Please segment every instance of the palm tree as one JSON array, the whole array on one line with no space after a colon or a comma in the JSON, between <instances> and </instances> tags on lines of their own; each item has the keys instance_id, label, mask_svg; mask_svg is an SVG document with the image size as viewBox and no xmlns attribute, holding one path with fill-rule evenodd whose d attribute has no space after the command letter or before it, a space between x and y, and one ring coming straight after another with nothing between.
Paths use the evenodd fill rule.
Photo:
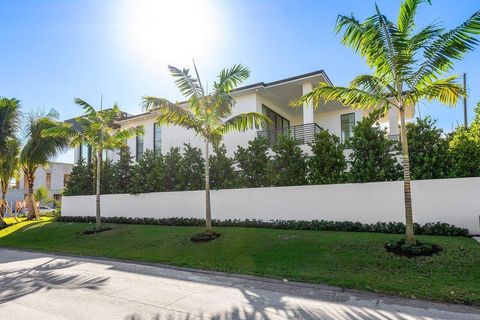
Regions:
<instances>
[{"instance_id":1,"label":"palm tree","mask_svg":"<svg viewBox=\"0 0 480 320\"><path fill-rule=\"evenodd\" d=\"M449 106L455 106L460 98L464 97L465 93L456 76L443 76L452 70L454 60L459 60L468 52L473 50L478 41L474 36L480 33L480 10L462 24L454 29L447 31L437 23L430 24L416 32L415 17L419 6L424 0L406 0L401 3L397 24L391 21L376 8L376 13L361 23L353 16L338 15L336 29L337 33L343 32L342 43L361 55L372 70L372 75L361 75L352 80L349 87L339 87L321 83L310 92L291 104L297 106L310 101L316 106L321 100L326 101L335 100L356 109L372 109L381 106L386 109L392 107L397 109L400 116L401 138L404 184L404 192L406 223L406 244L415 244L410 179L408 144L405 121L405 110L409 107L415 107L421 100L436 101Z\"/></svg>"},{"instance_id":2,"label":"palm tree","mask_svg":"<svg viewBox=\"0 0 480 320\"><path fill-rule=\"evenodd\" d=\"M7 226L3 218L5 209L4 205L6 200L6 196L8 189L9 184L12 179L18 177L19 167L19 162L20 144L17 139L8 139L5 152L1 154L0 159L0 187L2 194L0 204L0 228Z\"/></svg>"},{"instance_id":3,"label":"palm tree","mask_svg":"<svg viewBox=\"0 0 480 320\"><path fill-rule=\"evenodd\" d=\"M10 99L4 97L0 99L0 154L4 153L7 147L8 140L15 137L19 127L19 122L20 104L19 100L14 98Z\"/></svg>"},{"instance_id":4,"label":"palm tree","mask_svg":"<svg viewBox=\"0 0 480 320\"><path fill-rule=\"evenodd\" d=\"M205 146L204 154L205 162L206 219L206 233L212 234L211 208L210 203L209 162L209 145L219 143L225 134L232 131L244 131L255 128L268 121L266 117L256 112L242 113L231 117L235 100L229 95L232 90L249 77L249 69L239 64L229 69L223 69L214 83L212 92L207 92L202 84L195 65L194 65L196 77L191 76L188 69L181 70L171 66L168 66L172 76L176 78L175 82L179 90L188 100L186 107L171 102L163 98L148 96L143 97L143 105L146 110L156 110L161 113L157 120L159 124L174 125L193 130L199 136L203 138Z\"/></svg>"},{"instance_id":5,"label":"palm tree","mask_svg":"<svg viewBox=\"0 0 480 320\"><path fill-rule=\"evenodd\" d=\"M111 109L96 111L94 107L80 98L76 98L75 103L83 108L85 114L75 119L81 128L81 131L77 131L69 123L64 123L60 126L47 131L45 136L67 138L71 147L76 147L85 144L90 146L96 155L96 230L101 230L101 220L100 201L102 156L104 151L118 149L125 146L125 141L135 135L143 135L144 131L143 128L139 128L119 129L115 123L121 116L121 111L116 103Z\"/></svg>"},{"instance_id":6,"label":"palm tree","mask_svg":"<svg viewBox=\"0 0 480 320\"><path fill-rule=\"evenodd\" d=\"M61 123L54 119L52 111L46 115L39 113L30 113L27 118L26 135L25 143L20 154L20 165L23 172L24 178L28 185L28 189L26 199L26 203L28 210L28 219L39 219L39 214L34 195L33 190L35 179L35 175L38 168L48 166L48 160L55 156L61 151L66 150L68 143L67 139L63 137L53 137L45 136L44 132L61 126Z\"/></svg>"},{"instance_id":7,"label":"palm tree","mask_svg":"<svg viewBox=\"0 0 480 320\"><path fill-rule=\"evenodd\" d=\"M47 188L43 186L42 186L35 190L34 195L36 201L42 205L46 205L49 203L53 203L55 202L53 198L50 197L49 192Z\"/></svg>"}]
</instances>

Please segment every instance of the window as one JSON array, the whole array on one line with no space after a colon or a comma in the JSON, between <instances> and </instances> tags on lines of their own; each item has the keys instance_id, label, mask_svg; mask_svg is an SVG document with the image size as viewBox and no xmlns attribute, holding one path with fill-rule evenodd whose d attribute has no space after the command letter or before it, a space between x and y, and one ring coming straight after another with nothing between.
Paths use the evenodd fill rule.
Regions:
<instances>
[{"instance_id":1,"label":"window","mask_svg":"<svg viewBox=\"0 0 480 320\"><path fill-rule=\"evenodd\" d=\"M49 191L51 188L51 173L46 173L46 187Z\"/></svg>"},{"instance_id":2,"label":"window","mask_svg":"<svg viewBox=\"0 0 480 320\"><path fill-rule=\"evenodd\" d=\"M91 162L91 150L90 146L84 143L83 142L80 146L80 152L79 159L84 159L87 164L90 164Z\"/></svg>"},{"instance_id":3,"label":"window","mask_svg":"<svg viewBox=\"0 0 480 320\"><path fill-rule=\"evenodd\" d=\"M290 121L280 115L264 105L262 105L262 114L271 120L268 124L266 129L268 130L265 135L268 139L271 146L277 143L278 137L280 135L289 133L287 128L291 127L290 126Z\"/></svg>"},{"instance_id":4,"label":"window","mask_svg":"<svg viewBox=\"0 0 480 320\"><path fill-rule=\"evenodd\" d=\"M355 125L355 113L349 113L347 114L342 114L341 117L341 137L342 141L346 141L352 137L353 137L353 128Z\"/></svg>"},{"instance_id":5,"label":"window","mask_svg":"<svg viewBox=\"0 0 480 320\"><path fill-rule=\"evenodd\" d=\"M288 128L290 125L290 121L280 115L264 105L262 105L262 111L263 115L267 116L271 121L268 125L268 129L277 129Z\"/></svg>"},{"instance_id":6,"label":"window","mask_svg":"<svg viewBox=\"0 0 480 320\"><path fill-rule=\"evenodd\" d=\"M155 154L160 155L161 153L161 127L158 123L154 123L154 150Z\"/></svg>"},{"instance_id":7,"label":"window","mask_svg":"<svg viewBox=\"0 0 480 320\"><path fill-rule=\"evenodd\" d=\"M141 135L137 135L136 138L136 161L138 161L142 158L143 154L144 144L144 137Z\"/></svg>"}]
</instances>

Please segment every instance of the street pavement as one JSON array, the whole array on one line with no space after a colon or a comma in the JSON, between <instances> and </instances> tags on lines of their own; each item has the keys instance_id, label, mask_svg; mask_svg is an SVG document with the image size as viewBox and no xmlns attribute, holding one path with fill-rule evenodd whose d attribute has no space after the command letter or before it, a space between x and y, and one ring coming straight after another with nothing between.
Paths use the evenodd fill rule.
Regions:
<instances>
[{"instance_id":1,"label":"street pavement","mask_svg":"<svg viewBox=\"0 0 480 320\"><path fill-rule=\"evenodd\" d=\"M461 305L443 304L411 299L396 298L358 291L319 285L313 285L245 276L238 276L155 265L130 263L105 259L95 259L22 251L0 249L0 319L43 320L77 319L100 320L118 319L135 320L252 319L353 319L406 320L454 319L465 320L480 319L480 309Z\"/></svg>"}]
</instances>

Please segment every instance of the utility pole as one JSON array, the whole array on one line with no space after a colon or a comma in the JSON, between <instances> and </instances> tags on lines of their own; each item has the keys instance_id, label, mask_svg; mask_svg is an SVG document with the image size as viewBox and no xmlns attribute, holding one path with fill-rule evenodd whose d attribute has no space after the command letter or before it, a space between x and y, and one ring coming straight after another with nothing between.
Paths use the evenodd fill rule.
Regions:
<instances>
[{"instance_id":1,"label":"utility pole","mask_svg":"<svg viewBox=\"0 0 480 320\"><path fill-rule=\"evenodd\" d=\"M467 109L467 90L466 77L466 73L463 73L463 83L465 92L465 96L463 100L464 104L464 126L466 130L468 127Z\"/></svg>"}]
</instances>

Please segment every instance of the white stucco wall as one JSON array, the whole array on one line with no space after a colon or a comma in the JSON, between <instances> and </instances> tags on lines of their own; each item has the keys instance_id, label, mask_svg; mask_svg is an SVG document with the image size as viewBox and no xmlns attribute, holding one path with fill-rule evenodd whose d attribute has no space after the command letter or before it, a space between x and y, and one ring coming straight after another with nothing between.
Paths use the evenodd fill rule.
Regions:
<instances>
[{"instance_id":1,"label":"white stucco wall","mask_svg":"<svg viewBox=\"0 0 480 320\"><path fill-rule=\"evenodd\" d=\"M382 182L376 183L304 186L267 188L237 189L212 191L212 216L217 219L286 219L305 220L322 219L340 221L359 221L365 223L404 221L403 182ZM412 185L414 214L414 220L419 223L434 222L446 222L469 229L471 234L480 234L479 218L480 214L480 199L477 194L480 189L480 178L451 179L414 181ZM134 195L123 194L117 195L102 195L102 216L149 217L204 217L204 191L187 191L185 192L169 192ZM63 216L95 216L95 196L75 196L73 197L64 197L62 211Z\"/></svg>"},{"instance_id":2,"label":"white stucco wall","mask_svg":"<svg viewBox=\"0 0 480 320\"><path fill-rule=\"evenodd\" d=\"M70 175L74 164L67 163L53 162L49 162L48 166L44 168L38 168L35 175L34 190L35 190L41 187L47 187L47 173L51 173L50 188L48 189L50 197L63 193L64 186L65 182L65 175ZM24 201L24 196L28 191L24 188L25 184L23 174L20 177L18 185L19 187L18 189L14 188L8 190L6 198L9 203L14 203L17 201Z\"/></svg>"}]
</instances>

